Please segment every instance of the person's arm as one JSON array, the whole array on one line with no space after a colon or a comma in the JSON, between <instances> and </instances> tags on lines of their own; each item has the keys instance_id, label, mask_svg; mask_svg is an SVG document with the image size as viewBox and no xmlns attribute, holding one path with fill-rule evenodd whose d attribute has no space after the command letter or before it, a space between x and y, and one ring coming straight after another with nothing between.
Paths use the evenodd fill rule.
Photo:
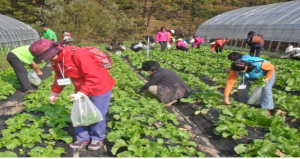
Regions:
<instances>
[{"instance_id":1,"label":"person's arm","mask_svg":"<svg viewBox=\"0 0 300 159\"><path fill-rule=\"evenodd\" d=\"M54 39L55 42L57 42L57 38L55 33L52 31L50 32L49 33L49 39L52 39L50 40Z\"/></svg>"},{"instance_id":2,"label":"person's arm","mask_svg":"<svg viewBox=\"0 0 300 159\"><path fill-rule=\"evenodd\" d=\"M290 58L290 55L292 54L287 54L289 55L282 56L279 58Z\"/></svg>"},{"instance_id":3,"label":"person's arm","mask_svg":"<svg viewBox=\"0 0 300 159\"><path fill-rule=\"evenodd\" d=\"M159 41L160 36L160 32L158 32L156 36L156 41Z\"/></svg>"},{"instance_id":4,"label":"person's arm","mask_svg":"<svg viewBox=\"0 0 300 159\"><path fill-rule=\"evenodd\" d=\"M249 47L251 47L252 39L251 35L250 37L249 35L247 38L247 43Z\"/></svg>"},{"instance_id":5,"label":"person's arm","mask_svg":"<svg viewBox=\"0 0 300 159\"><path fill-rule=\"evenodd\" d=\"M261 69L265 71L266 71L266 81L267 81L273 76L274 70L274 65L270 63L266 62L263 62L261 66Z\"/></svg>"},{"instance_id":6,"label":"person's arm","mask_svg":"<svg viewBox=\"0 0 300 159\"><path fill-rule=\"evenodd\" d=\"M224 96L227 96L228 97L233 86L238 76L237 75L235 71L231 70L229 74L228 78L224 92Z\"/></svg>"},{"instance_id":7,"label":"person's arm","mask_svg":"<svg viewBox=\"0 0 300 159\"><path fill-rule=\"evenodd\" d=\"M211 46L211 51L215 51L214 50L216 46L216 44L212 45Z\"/></svg>"},{"instance_id":8,"label":"person's arm","mask_svg":"<svg viewBox=\"0 0 300 159\"><path fill-rule=\"evenodd\" d=\"M118 44L118 49L122 51L124 51L124 49L119 45Z\"/></svg>"},{"instance_id":9,"label":"person's arm","mask_svg":"<svg viewBox=\"0 0 300 159\"><path fill-rule=\"evenodd\" d=\"M230 104L229 99L229 95L234 84L238 76L237 75L235 71L231 70L229 75L228 78L224 92L224 96L223 103L226 104Z\"/></svg>"},{"instance_id":10,"label":"person's arm","mask_svg":"<svg viewBox=\"0 0 300 159\"><path fill-rule=\"evenodd\" d=\"M159 73L154 73L151 77L151 79L143 86L138 90L143 91L144 91L148 89L150 86L155 85L162 79L162 75L158 74Z\"/></svg>"},{"instance_id":11,"label":"person's arm","mask_svg":"<svg viewBox=\"0 0 300 159\"><path fill-rule=\"evenodd\" d=\"M43 74L43 73L40 69L38 64L36 64L33 60L32 65L32 67L35 71L37 74L37 75L42 76Z\"/></svg>"},{"instance_id":12,"label":"person's arm","mask_svg":"<svg viewBox=\"0 0 300 159\"><path fill-rule=\"evenodd\" d=\"M63 78L60 71L55 67L53 67L54 73L55 71L55 76L53 84L51 87L51 92L57 93L58 94L63 90L65 86L64 85L62 86L58 85L57 81L58 79L62 79Z\"/></svg>"}]
</instances>

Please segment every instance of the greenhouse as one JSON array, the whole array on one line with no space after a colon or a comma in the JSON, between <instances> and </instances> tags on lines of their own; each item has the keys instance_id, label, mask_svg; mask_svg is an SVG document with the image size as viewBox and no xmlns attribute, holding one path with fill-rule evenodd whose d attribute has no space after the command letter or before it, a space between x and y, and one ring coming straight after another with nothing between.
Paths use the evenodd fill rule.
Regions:
<instances>
[{"instance_id":1,"label":"greenhouse","mask_svg":"<svg viewBox=\"0 0 300 159\"><path fill-rule=\"evenodd\" d=\"M38 39L39 39L39 36L36 30L34 29L22 22L7 16L0 14L0 42L1 54L3 55L9 51L10 50L19 46L22 46L31 44Z\"/></svg>"},{"instance_id":2,"label":"greenhouse","mask_svg":"<svg viewBox=\"0 0 300 159\"><path fill-rule=\"evenodd\" d=\"M254 31L259 34L263 36L265 41L264 50L268 52L278 53L279 50L283 51L287 46L292 44L295 47L299 46L300 38L298 35L300 34L300 1L290 1L292 2L287 2L271 4L252 7L247 7L238 9L224 13L210 19L198 27L196 34L196 36L200 36L205 37L207 42L212 38L217 37L222 37L228 39L226 46L230 48L246 50L248 46L246 42L247 34L250 31Z\"/></svg>"}]
</instances>

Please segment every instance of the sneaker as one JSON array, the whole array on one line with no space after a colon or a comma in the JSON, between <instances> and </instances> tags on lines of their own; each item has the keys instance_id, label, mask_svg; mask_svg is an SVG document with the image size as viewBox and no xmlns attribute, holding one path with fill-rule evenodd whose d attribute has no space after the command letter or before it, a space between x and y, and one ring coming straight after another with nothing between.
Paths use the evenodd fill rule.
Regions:
<instances>
[{"instance_id":1,"label":"sneaker","mask_svg":"<svg viewBox=\"0 0 300 159\"><path fill-rule=\"evenodd\" d=\"M25 93L34 93L32 92L36 91L38 90L33 88L25 91L27 92Z\"/></svg>"},{"instance_id":2,"label":"sneaker","mask_svg":"<svg viewBox=\"0 0 300 159\"><path fill-rule=\"evenodd\" d=\"M268 111L268 116L272 116L271 113L271 111Z\"/></svg>"},{"instance_id":3,"label":"sneaker","mask_svg":"<svg viewBox=\"0 0 300 159\"><path fill-rule=\"evenodd\" d=\"M76 141L72 143L69 145L69 148L76 149L81 149L87 146L90 141Z\"/></svg>"},{"instance_id":4,"label":"sneaker","mask_svg":"<svg viewBox=\"0 0 300 159\"><path fill-rule=\"evenodd\" d=\"M176 100L173 101L165 104L164 106L170 106L178 101Z\"/></svg>"},{"instance_id":5,"label":"sneaker","mask_svg":"<svg viewBox=\"0 0 300 159\"><path fill-rule=\"evenodd\" d=\"M88 146L88 150L97 150L101 148L103 141L96 141L92 140L91 144Z\"/></svg>"}]
</instances>

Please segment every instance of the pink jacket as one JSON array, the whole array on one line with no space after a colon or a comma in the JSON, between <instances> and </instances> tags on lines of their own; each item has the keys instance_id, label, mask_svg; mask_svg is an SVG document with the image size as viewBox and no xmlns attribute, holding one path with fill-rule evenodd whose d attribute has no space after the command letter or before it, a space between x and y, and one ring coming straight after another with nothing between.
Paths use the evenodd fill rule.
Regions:
<instances>
[{"instance_id":1,"label":"pink jacket","mask_svg":"<svg viewBox=\"0 0 300 159\"><path fill-rule=\"evenodd\" d=\"M170 37L169 38L169 33L166 31L163 32L161 31L157 33L156 37L156 41L169 41Z\"/></svg>"},{"instance_id":2,"label":"pink jacket","mask_svg":"<svg viewBox=\"0 0 300 159\"><path fill-rule=\"evenodd\" d=\"M194 38L195 40L193 44L195 44L196 45L200 43L204 43L204 39L200 37L196 37Z\"/></svg>"},{"instance_id":3,"label":"pink jacket","mask_svg":"<svg viewBox=\"0 0 300 159\"><path fill-rule=\"evenodd\" d=\"M188 48L188 46L185 42L181 41L179 41L178 43L177 41L177 46L181 47L185 47Z\"/></svg>"}]
</instances>

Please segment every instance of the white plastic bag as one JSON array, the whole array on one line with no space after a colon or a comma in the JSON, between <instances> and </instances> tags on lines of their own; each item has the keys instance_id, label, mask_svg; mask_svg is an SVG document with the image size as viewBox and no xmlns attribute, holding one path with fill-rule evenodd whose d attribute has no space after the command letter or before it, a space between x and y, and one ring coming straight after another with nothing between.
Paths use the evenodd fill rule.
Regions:
<instances>
[{"instance_id":1,"label":"white plastic bag","mask_svg":"<svg viewBox=\"0 0 300 159\"><path fill-rule=\"evenodd\" d=\"M28 78L31 85L32 84L36 86L39 86L42 82L42 80L38 77L37 73L33 70L29 70L28 74Z\"/></svg>"},{"instance_id":2,"label":"white plastic bag","mask_svg":"<svg viewBox=\"0 0 300 159\"><path fill-rule=\"evenodd\" d=\"M71 118L73 125L73 127L84 126L88 126L92 124L96 123L103 120L103 117L101 113L97 107L92 103L88 96L84 96L73 102L73 106L71 112Z\"/></svg>"},{"instance_id":3,"label":"white plastic bag","mask_svg":"<svg viewBox=\"0 0 300 159\"><path fill-rule=\"evenodd\" d=\"M259 104L261 103L262 95L263 87L257 86L252 93L247 102L247 104Z\"/></svg>"},{"instance_id":4,"label":"white plastic bag","mask_svg":"<svg viewBox=\"0 0 300 159\"><path fill-rule=\"evenodd\" d=\"M170 49L171 47L172 46L168 43L170 42L167 42L167 49Z\"/></svg>"}]
</instances>

